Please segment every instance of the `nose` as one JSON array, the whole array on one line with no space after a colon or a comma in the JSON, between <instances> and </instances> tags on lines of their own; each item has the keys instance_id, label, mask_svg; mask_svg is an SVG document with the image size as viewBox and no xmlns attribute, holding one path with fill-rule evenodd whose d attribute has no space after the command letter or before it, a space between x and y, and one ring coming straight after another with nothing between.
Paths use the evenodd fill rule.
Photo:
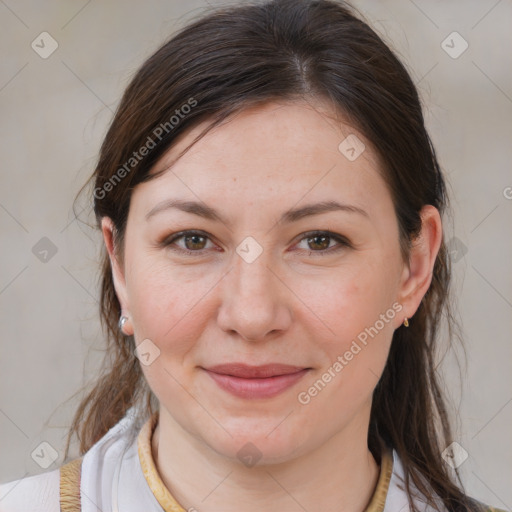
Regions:
<instances>
[{"instance_id":1,"label":"nose","mask_svg":"<svg viewBox=\"0 0 512 512\"><path fill-rule=\"evenodd\" d=\"M233 267L223 280L222 287L222 302L219 309L217 321L220 328L232 335L238 334L241 338L250 341L266 340L271 335L286 331L292 323L291 302L291 293L278 276L279 273L264 251L255 261L249 263L235 253Z\"/></svg>"}]
</instances>

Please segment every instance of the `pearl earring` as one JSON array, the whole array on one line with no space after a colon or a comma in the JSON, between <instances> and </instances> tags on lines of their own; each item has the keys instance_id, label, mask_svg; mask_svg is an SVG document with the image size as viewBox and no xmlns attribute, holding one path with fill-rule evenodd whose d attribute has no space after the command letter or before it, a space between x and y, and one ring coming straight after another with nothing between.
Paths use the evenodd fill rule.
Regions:
<instances>
[{"instance_id":1,"label":"pearl earring","mask_svg":"<svg viewBox=\"0 0 512 512\"><path fill-rule=\"evenodd\" d=\"M119 328L123 333L123 328L125 323L128 321L128 317L124 316L121 316L119 321L118 324Z\"/></svg>"}]
</instances>

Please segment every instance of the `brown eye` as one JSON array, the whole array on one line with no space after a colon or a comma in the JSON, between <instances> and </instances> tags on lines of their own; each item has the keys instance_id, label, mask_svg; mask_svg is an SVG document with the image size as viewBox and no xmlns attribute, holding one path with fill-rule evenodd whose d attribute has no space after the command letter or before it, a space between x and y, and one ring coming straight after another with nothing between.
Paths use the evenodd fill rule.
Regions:
<instances>
[{"instance_id":1,"label":"brown eye","mask_svg":"<svg viewBox=\"0 0 512 512\"><path fill-rule=\"evenodd\" d=\"M329 248L329 244L331 239L331 237L323 235L317 235L315 236L307 239L309 248L313 249L314 250L324 250L328 248Z\"/></svg>"},{"instance_id":2,"label":"brown eye","mask_svg":"<svg viewBox=\"0 0 512 512\"><path fill-rule=\"evenodd\" d=\"M184 244L186 249L191 250L199 250L203 249L206 244L207 237L201 235L193 234L194 235L183 236Z\"/></svg>"},{"instance_id":3,"label":"brown eye","mask_svg":"<svg viewBox=\"0 0 512 512\"><path fill-rule=\"evenodd\" d=\"M308 233L301 239L300 243L306 242L306 247L302 247L301 249L309 252L309 254L322 255L327 255L352 246L350 243L345 237L326 231L316 232Z\"/></svg>"},{"instance_id":4,"label":"brown eye","mask_svg":"<svg viewBox=\"0 0 512 512\"><path fill-rule=\"evenodd\" d=\"M183 232L177 233L165 239L161 244L163 247L167 247L175 252L182 253L189 255L202 255L206 249L208 249L207 245L210 238L201 232L189 231L185 231Z\"/></svg>"}]
</instances>

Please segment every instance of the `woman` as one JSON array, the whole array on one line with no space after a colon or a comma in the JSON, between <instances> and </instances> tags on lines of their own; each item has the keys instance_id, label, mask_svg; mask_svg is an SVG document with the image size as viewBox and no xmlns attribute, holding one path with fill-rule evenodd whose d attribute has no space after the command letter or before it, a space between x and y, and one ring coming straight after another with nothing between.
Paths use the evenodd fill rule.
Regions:
<instances>
[{"instance_id":1,"label":"woman","mask_svg":"<svg viewBox=\"0 0 512 512\"><path fill-rule=\"evenodd\" d=\"M261 5L244 4L210 13L183 29L146 61L126 90L101 149L93 180L94 209L105 243L100 311L108 333L109 357L103 374L77 411L67 442L77 433L82 456L51 472L17 481L2 503L3 510L229 511L238 510L429 511L497 510L471 499L461 489L456 450L435 369L438 326L444 314L452 327L448 293L451 271L443 238L441 217L447 206L444 180L426 129L417 92L406 70L380 38L344 4L328 1L277 0Z\"/></svg>"}]
</instances>

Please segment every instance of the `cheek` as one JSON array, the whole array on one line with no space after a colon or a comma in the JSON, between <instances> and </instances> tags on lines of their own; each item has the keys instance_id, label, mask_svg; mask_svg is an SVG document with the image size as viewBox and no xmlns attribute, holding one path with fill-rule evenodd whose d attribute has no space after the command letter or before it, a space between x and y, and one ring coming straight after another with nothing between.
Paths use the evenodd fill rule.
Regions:
<instances>
[{"instance_id":1,"label":"cheek","mask_svg":"<svg viewBox=\"0 0 512 512\"><path fill-rule=\"evenodd\" d=\"M373 273L369 269L366 273L356 273L331 280L327 292L317 299L317 307L323 322L330 328L322 331L328 334L315 337L318 348L324 355L323 364L299 390L302 394L297 397L300 404L304 404L311 417L321 416L326 421L338 426L349 419L369 401L385 366L393 333L393 320L397 314L397 306L393 307L392 296L384 283L378 287Z\"/></svg>"},{"instance_id":2,"label":"cheek","mask_svg":"<svg viewBox=\"0 0 512 512\"><path fill-rule=\"evenodd\" d=\"M309 283L307 287L303 285L300 290L301 296L308 297L307 304L321 321L316 324L322 328L323 335L314 336L319 349L325 354L323 366L315 375L315 380L324 376L328 388L319 402L328 397L354 404L369 397L381 374L386 361L394 329L395 318L399 313L400 306L394 302L395 291L393 273L381 260L368 258L359 265L330 274L328 279ZM317 387L322 389L322 382Z\"/></svg>"},{"instance_id":3,"label":"cheek","mask_svg":"<svg viewBox=\"0 0 512 512\"><path fill-rule=\"evenodd\" d=\"M202 325L199 316L203 316L208 293L215 284L215 280L212 274L200 276L178 266L172 266L162 257L150 257L142 255L134 255L127 277L127 287L130 300L130 306L135 328L135 335L136 343L148 338L157 344L161 350L170 351L176 356L187 350L197 337Z\"/></svg>"},{"instance_id":4,"label":"cheek","mask_svg":"<svg viewBox=\"0 0 512 512\"><path fill-rule=\"evenodd\" d=\"M158 355L146 366L141 358L141 368L148 384L160 402L167 405L182 422L189 415L204 423L205 419L199 410L190 407L190 393L195 394L193 375L197 341L201 336L210 315L215 313L208 306L208 295L216 281L211 275L189 280L189 274L171 266L162 258L141 257L133 257L131 270L127 275L127 285L129 289L131 312L134 324L136 345L151 339L150 348Z\"/></svg>"},{"instance_id":5,"label":"cheek","mask_svg":"<svg viewBox=\"0 0 512 512\"><path fill-rule=\"evenodd\" d=\"M371 327L380 319L381 315L388 313L385 320L389 320L396 311L392 308L395 292L391 270L385 271L380 264L374 264L368 259L359 265L345 268L330 273L322 277L317 276L314 280L298 280L293 287L308 310L313 313L318 320L317 325L322 327L322 337L327 345L336 349L342 349L367 328ZM391 323L386 321L384 326L378 324L379 330L390 331Z\"/></svg>"}]
</instances>

